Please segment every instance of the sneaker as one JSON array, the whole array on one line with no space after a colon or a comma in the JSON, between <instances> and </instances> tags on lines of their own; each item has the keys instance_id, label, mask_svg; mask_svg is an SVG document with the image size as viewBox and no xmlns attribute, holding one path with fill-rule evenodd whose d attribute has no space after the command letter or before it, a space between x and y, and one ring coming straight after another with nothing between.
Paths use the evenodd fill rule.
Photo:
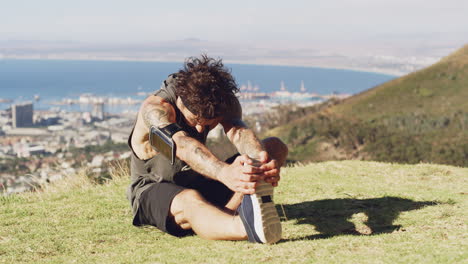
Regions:
<instances>
[{"instance_id":1,"label":"sneaker","mask_svg":"<svg viewBox=\"0 0 468 264\"><path fill-rule=\"evenodd\" d=\"M269 183L261 181L257 187L255 194L248 195L244 195L242 202L238 209L239 214L247 233L249 241L255 243L265 243L270 244L275 243L281 239L281 234L282 232L280 220L277 211L273 202L273 186Z\"/></svg>"}]
</instances>

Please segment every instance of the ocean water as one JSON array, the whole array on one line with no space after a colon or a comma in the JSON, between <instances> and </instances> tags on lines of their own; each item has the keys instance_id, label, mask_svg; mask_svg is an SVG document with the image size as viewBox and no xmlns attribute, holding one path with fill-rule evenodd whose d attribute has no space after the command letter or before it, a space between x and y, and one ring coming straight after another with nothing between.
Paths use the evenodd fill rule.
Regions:
<instances>
[{"instance_id":1,"label":"ocean water","mask_svg":"<svg viewBox=\"0 0 468 264\"><path fill-rule=\"evenodd\" d=\"M40 101L35 102L34 109L46 109L50 107L50 102L67 98L77 98L80 94L89 93L99 96L104 96L142 98L136 94L142 92L151 92L157 90L164 79L170 74L177 71L182 67L182 63L164 62L99 61L36 60L5 60L0 60L0 99L8 99L14 102L33 101L35 94L41 97ZM342 93L354 94L366 90L396 77L394 76L382 74L347 70L301 67L258 65L224 64L230 69L239 86L250 84L259 88L259 92L270 92L279 90L282 81L288 90L294 92L299 91L302 81L307 91L321 94ZM0 103L0 109L7 109L11 103Z\"/></svg>"}]
</instances>

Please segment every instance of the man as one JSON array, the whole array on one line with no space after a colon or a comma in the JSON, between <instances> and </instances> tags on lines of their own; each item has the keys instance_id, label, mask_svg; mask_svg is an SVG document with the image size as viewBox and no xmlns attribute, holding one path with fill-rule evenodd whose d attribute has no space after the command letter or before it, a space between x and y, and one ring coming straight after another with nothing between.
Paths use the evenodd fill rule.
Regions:
<instances>
[{"instance_id":1,"label":"man","mask_svg":"<svg viewBox=\"0 0 468 264\"><path fill-rule=\"evenodd\" d=\"M194 232L205 239L230 240L245 240L260 243L276 243L281 237L281 224L272 200L273 186L277 186L280 179L280 167L284 164L288 151L286 145L276 138L269 138L260 142L253 132L241 121L242 114L240 104L235 94L238 89L233 77L223 65L221 60L215 60L202 54L201 58L190 58L186 61L183 69L169 77L155 94L144 100L139 111L136 122L128 141L133 152L131 164L131 174L132 182L128 191L134 214L133 225L152 225L172 235L183 236ZM222 125L227 136L240 153L225 161L218 160L204 145L208 132L218 124ZM167 137L173 139L176 157L174 162L150 143L150 130L157 127L162 129Z\"/></svg>"}]
</instances>

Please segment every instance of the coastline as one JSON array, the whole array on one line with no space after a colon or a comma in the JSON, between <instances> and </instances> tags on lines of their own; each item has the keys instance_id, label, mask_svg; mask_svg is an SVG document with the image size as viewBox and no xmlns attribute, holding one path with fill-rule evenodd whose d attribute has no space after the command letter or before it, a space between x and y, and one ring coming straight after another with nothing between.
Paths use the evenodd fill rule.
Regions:
<instances>
[{"instance_id":1,"label":"coastline","mask_svg":"<svg viewBox=\"0 0 468 264\"><path fill-rule=\"evenodd\" d=\"M267 60L260 60L253 62L244 60L228 59L223 60L225 64L247 65L254 66L281 66L286 67L309 68L321 69L340 70L369 73L375 73L398 77L409 73L412 71L404 71L384 69L376 67L360 67L341 65L327 65L316 63L292 62L282 61L282 62ZM184 58L176 59L141 58L121 57L96 57L87 55L77 56L51 56L29 55L27 56L6 56L0 57L0 61L5 60L18 60L53 61L74 61L107 62L148 62L171 63L180 63L184 61Z\"/></svg>"}]
</instances>

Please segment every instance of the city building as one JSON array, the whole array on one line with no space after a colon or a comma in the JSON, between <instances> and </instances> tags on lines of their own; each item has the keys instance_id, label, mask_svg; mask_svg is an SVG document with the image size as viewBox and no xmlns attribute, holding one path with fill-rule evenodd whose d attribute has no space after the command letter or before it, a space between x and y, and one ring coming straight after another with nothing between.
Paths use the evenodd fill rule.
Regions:
<instances>
[{"instance_id":1,"label":"city building","mask_svg":"<svg viewBox=\"0 0 468 264\"><path fill-rule=\"evenodd\" d=\"M13 128L30 127L34 126L33 125L33 104L31 103L25 103L21 104L14 104L11 106L12 120L12 124Z\"/></svg>"},{"instance_id":2,"label":"city building","mask_svg":"<svg viewBox=\"0 0 468 264\"><path fill-rule=\"evenodd\" d=\"M94 118L98 120L104 120L104 103L100 102L93 104L93 107L91 115Z\"/></svg>"}]
</instances>

